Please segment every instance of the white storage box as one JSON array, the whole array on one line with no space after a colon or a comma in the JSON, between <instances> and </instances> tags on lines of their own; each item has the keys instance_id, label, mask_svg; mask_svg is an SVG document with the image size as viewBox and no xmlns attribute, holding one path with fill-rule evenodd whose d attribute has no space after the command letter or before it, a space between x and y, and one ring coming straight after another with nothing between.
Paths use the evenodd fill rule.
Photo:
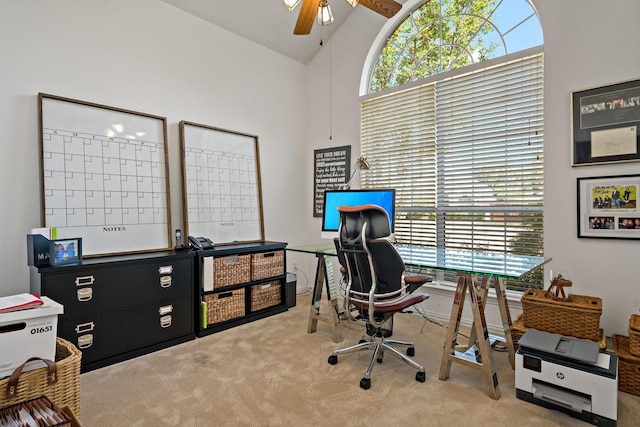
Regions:
<instances>
[{"instance_id":1,"label":"white storage box","mask_svg":"<svg viewBox=\"0 0 640 427\"><path fill-rule=\"evenodd\" d=\"M55 361L58 314L64 313L62 305L46 297L42 297L43 304L39 307L4 313L0 313L0 364L0 379L9 376L19 366L26 362L29 358L38 357ZM27 363L22 372L46 366L42 361L34 361Z\"/></svg>"}]
</instances>

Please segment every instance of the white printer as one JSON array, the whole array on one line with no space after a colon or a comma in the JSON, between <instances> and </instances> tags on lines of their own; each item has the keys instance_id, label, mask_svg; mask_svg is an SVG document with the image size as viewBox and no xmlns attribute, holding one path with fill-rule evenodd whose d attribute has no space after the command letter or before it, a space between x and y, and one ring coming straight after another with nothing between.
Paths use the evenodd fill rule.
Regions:
<instances>
[{"instance_id":1,"label":"white printer","mask_svg":"<svg viewBox=\"0 0 640 427\"><path fill-rule=\"evenodd\" d=\"M617 355L601 352L597 343L540 331L529 328L518 342L519 349L516 355L516 364L515 381L517 398L548 408L560 410L574 417L598 426L617 426Z\"/></svg>"}]
</instances>

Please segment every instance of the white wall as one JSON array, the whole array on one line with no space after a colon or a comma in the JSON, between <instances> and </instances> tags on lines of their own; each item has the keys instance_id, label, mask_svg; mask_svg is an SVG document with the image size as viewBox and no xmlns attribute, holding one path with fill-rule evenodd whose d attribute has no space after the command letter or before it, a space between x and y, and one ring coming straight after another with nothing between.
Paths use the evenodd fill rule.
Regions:
<instances>
[{"instance_id":1,"label":"white wall","mask_svg":"<svg viewBox=\"0 0 640 427\"><path fill-rule=\"evenodd\" d=\"M640 162L571 168L570 92L576 90L640 77L640 57L638 53L640 4L637 0L617 0L606 2L599 0L533 0L542 24L545 46L545 255L554 258L549 267L572 269L575 293L603 298L601 325L607 334L626 333L630 313L637 313L640 306L639 278L637 264L640 254L640 242L636 240L578 239L576 231L576 177L583 177L640 173ZM359 129L358 86L365 58L373 41L385 22L364 8L358 8L332 38L333 50L333 115L334 141L327 141L327 125L310 122L307 132L311 150L353 143L352 156L357 156L359 149ZM324 88L329 86L327 72L328 68L327 49L323 49L308 66L309 84L308 113L309 120L325 117L329 109L328 98ZM435 317L449 318L451 308L448 292L434 290L426 306ZM487 318L491 330L499 330L499 318L490 305ZM309 227L319 230L320 226L316 219L310 219ZM309 173L307 187L312 188L312 177ZM310 153L307 158L310 169L312 159Z\"/></svg>"},{"instance_id":2,"label":"white wall","mask_svg":"<svg viewBox=\"0 0 640 427\"><path fill-rule=\"evenodd\" d=\"M301 213L308 206L306 182L297 178L306 175L306 73L304 65L236 36L158 0L60 0L54 1L22 0L0 2L0 57L2 64L0 83L0 183L0 221L5 249L0 262L0 296L29 291L29 279L26 252L26 235L32 228L40 226L40 203L37 110L37 93L42 92L167 117L170 173L172 229L182 228L180 160L178 121L185 120L256 135L259 139L266 238L296 244L305 242L296 230L305 229L307 219Z\"/></svg>"}]
</instances>

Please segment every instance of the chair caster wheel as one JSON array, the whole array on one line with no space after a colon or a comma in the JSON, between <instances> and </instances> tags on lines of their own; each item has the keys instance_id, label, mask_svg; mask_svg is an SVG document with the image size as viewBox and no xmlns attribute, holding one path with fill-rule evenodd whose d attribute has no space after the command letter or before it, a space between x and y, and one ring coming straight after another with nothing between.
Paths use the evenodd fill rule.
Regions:
<instances>
[{"instance_id":1,"label":"chair caster wheel","mask_svg":"<svg viewBox=\"0 0 640 427\"><path fill-rule=\"evenodd\" d=\"M337 356L335 355L331 355L330 357L329 355L328 362L329 364L333 365L337 364L338 360Z\"/></svg>"},{"instance_id":2,"label":"chair caster wheel","mask_svg":"<svg viewBox=\"0 0 640 427\"><path fill-rule=\"evenodd\" d=\"M370 388L371 383L370 379L366 378L362 378L360 381L360 386L361 388L366 390Z\"/></svg>"},{"instance_id":3,"label":"chair caster wheel","mask_svg":"<svg viewBox=\"0 0 640 427\"><path fill-rule=\"evenodd\" d=\"M360 339L359 342L359 344L365 343L368 341L364 339Z\"/></svg>"},{"instance_id":4,"label":"chair caster wheel","mask_svg":"<svg viewBox=\"0 0 640 427\"><path fill-rule=\"evenodd\" d=\"M415 356L415 348L413 347L408 347L406 351L406 354L411 357Z\"/></svg>"},{"instance_id":5,"label":"chair caster wheel","mask_svg":"<svg viewBox=\"0 0 640 427\"><path fill-rule=\"evenodd\" d=\"M420 372L420 371L416 373L416 381L421 382L425 382L426 378L426 376L425 372Z\"/></svg>"}]
</instances>

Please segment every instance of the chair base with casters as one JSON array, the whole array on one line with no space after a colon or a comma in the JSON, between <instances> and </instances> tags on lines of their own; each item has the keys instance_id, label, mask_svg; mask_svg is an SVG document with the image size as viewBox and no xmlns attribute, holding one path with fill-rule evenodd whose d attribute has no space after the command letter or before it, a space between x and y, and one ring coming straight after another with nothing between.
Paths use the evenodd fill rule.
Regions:
<instances>
[{"instance_id":1,"label":"chair base with casters","mask_svg":"<svg viewBox=\"0 0 640 427\"><path fill-rule=\"evenodd\" d=\"M371 385L371 381L370 377L374 366L374 362L382 363L385 352L394 355L417 370L415 377L416 381L425 383L426 377L424 366L411 358L415 355L415 348L413 342L403 341L392 339L387 339L388 334L388 330L382 327L388 322L392 321L394 314L398 311L396 307L391 308L387 311L377 310L377 314L381 314L384 318L377 328L367 322L366 327L366 332L370 340L361 339L358 344L342 349L336 350L332 352L328 359L329 364L334 365L338 363L338 356L369 349L373 350L372 356L369 364L364 376L360 381L360 387L364 389L369 389ZM428 294L421 293L419 294L409 294L402 300L405 300L404 306L409 306L428 299ZM399 350L397 346L406 347L406 354ZM363 300L362 305L367 304Z\"/></svg>"}]
</instances>

